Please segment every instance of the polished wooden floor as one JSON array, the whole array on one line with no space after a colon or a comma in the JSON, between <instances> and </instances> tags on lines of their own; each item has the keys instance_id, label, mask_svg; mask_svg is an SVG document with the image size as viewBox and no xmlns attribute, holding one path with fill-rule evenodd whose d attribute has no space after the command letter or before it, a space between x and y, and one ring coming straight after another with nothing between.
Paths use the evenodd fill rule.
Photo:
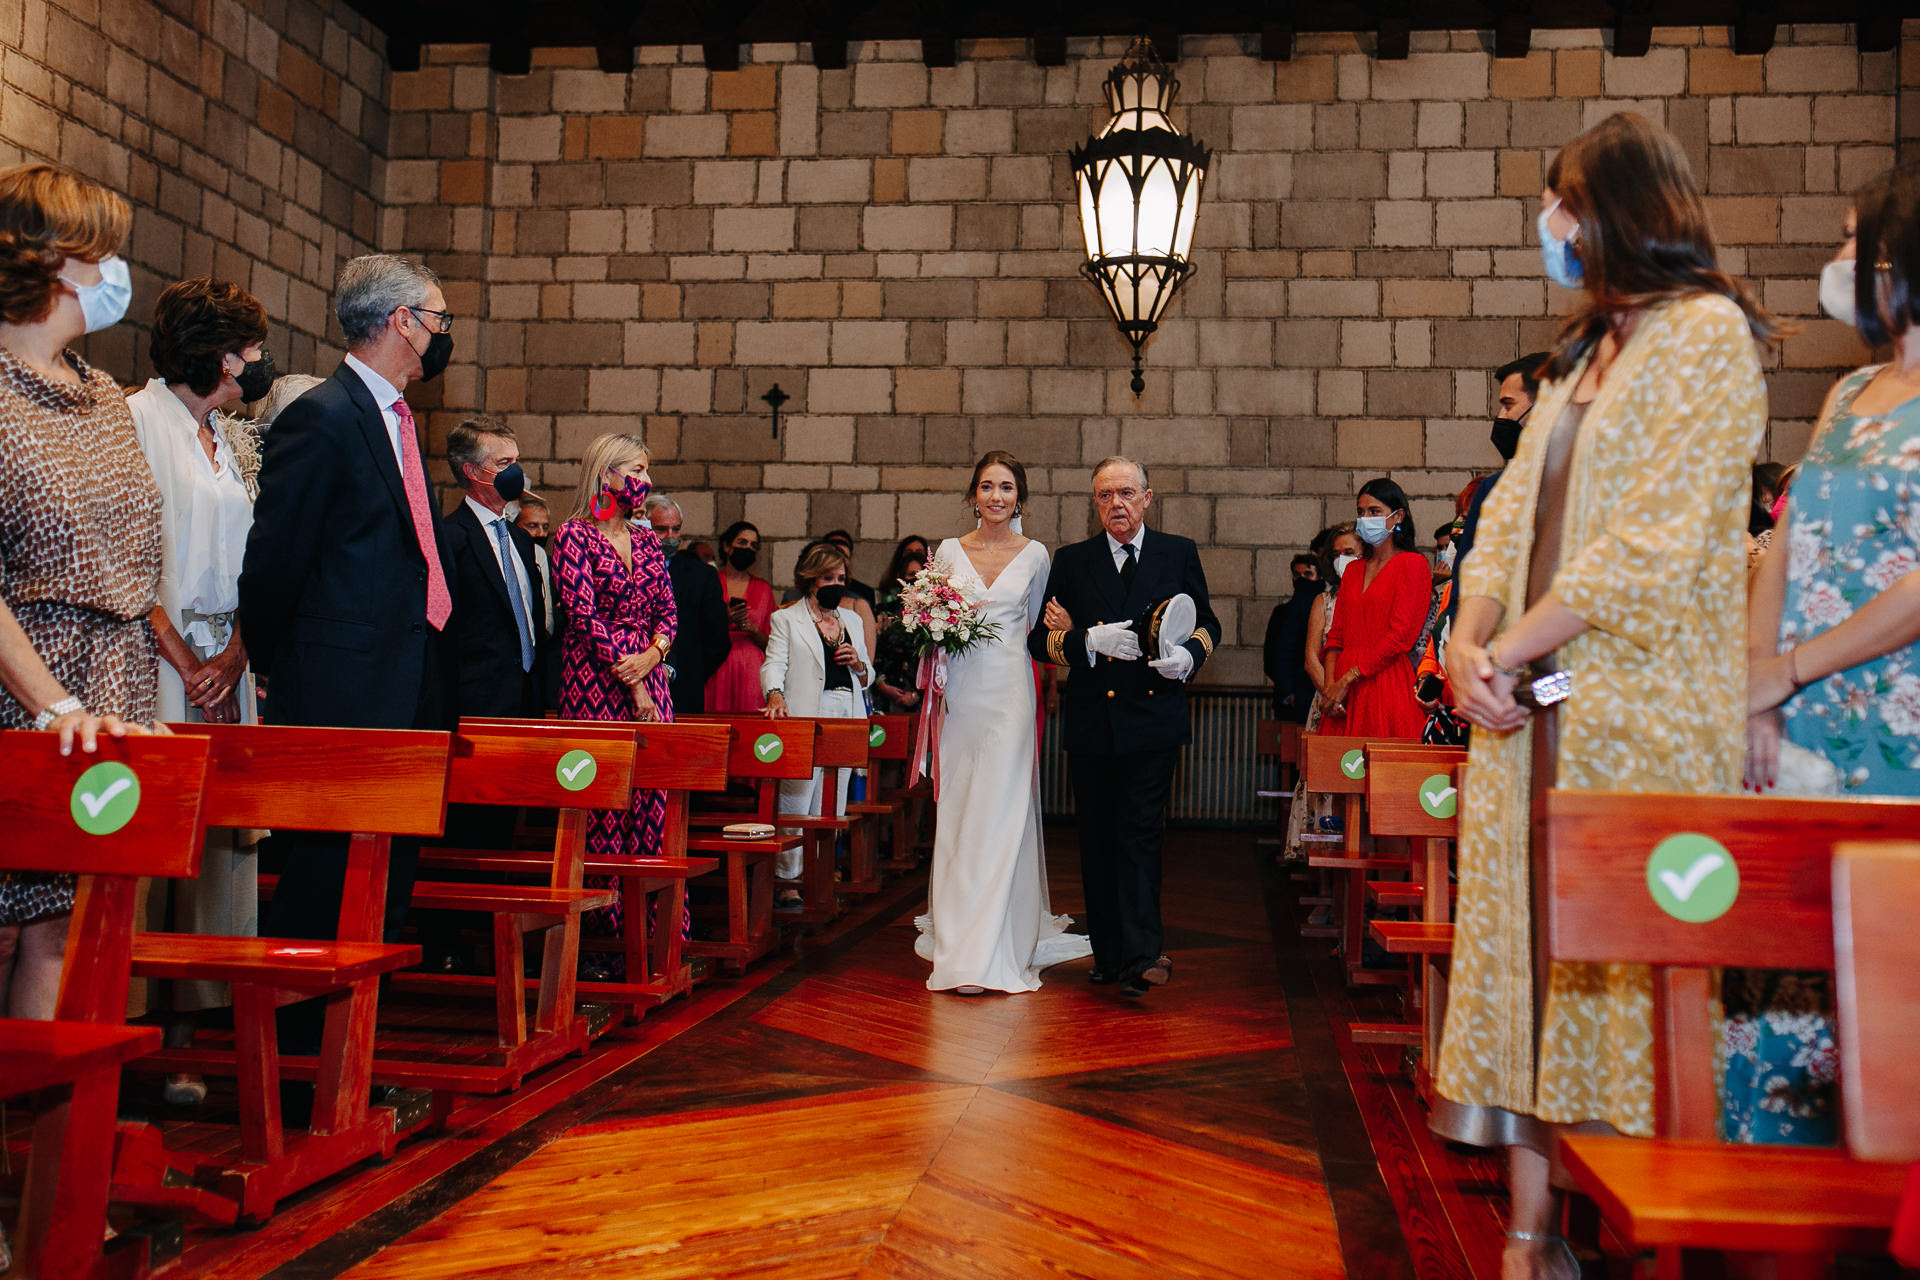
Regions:
<instances>
[{"instance_id":1,"label":"polished wooden floor","mask_svg":"<svg viewBox=\"0 0 1920 1280\"><path fill-rule=\"evenodd\" d=\"M927 993L912 943L925 883L904 880L833 929L733 980L719 980L536 1078L520 1093L463 1109L445 1134L404 1144L392 1163L359 1169L288 1203L271 1223L252 1232L192 1231L177 1274L228 1280L436 1280L457 1277L834 1277L1147 1279L1151 1277L1466 1277L1496 1274L1502 1198L1497 1168L1433 1143L1396 1055L1355 1047L1343 1032L1348 1018L1383 1016L1378 988L1356 1012L1323 943L1298 940L1289 881L1248 835L1171 833L1164 904L1175 980L1137 1005L1085 982L1086 960L1052 970L1038 994L971 998ZM1080 913L1071 831L1048 832L1055 910Z\"/></svg>"}]
</instances>

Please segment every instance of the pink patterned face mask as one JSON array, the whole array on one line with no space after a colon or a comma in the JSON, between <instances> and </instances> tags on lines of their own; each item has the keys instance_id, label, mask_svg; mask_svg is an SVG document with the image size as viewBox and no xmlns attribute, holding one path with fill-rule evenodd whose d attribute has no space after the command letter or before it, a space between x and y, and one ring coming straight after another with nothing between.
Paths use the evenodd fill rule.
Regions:
<instances>
[{"instance_id":1,"label":"pink patterned face mask","mask_svg":"<svg viewBox=\"0 0 1920 1280\"><path fill-rule=\"evenodd\" d=\"M1777 526L1786 508L1788 497L1787 492L1782 492L1775 499L1768 514Z\"/></svg>"}]
</instances>

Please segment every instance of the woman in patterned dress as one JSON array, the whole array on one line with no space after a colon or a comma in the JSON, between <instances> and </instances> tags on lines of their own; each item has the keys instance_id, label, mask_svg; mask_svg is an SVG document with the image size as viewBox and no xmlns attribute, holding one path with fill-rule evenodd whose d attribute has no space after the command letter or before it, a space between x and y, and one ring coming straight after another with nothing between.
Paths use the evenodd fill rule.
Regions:
<instances>
[{"instance_id":1,"label":"woman in patterned dress","mask_svg":"<svg viewBox=\"0 0 1920 1280\"><path fill-rule=\"evenodd\" d=\"M116 255L128 234L131 210L120 195L57 168L33 163L0 170L0 472L9 478L0 542L0 729L57 729L60 753L95 750L97 735L140 732L154 717L157 657L149 615L156 601L161 569L161 501L118 384L68 348L83 335L117 323L129 298L127 267ZM72 876L0 871L0 1016L44 1019L53 1016L75 884Z\"/></svg>"},{"instance_id":2,"label":"woman in patterned dress","mask_svg":"<svg viewBox=\"0 0 1920 1280\"><path fill-rule=\"evenodd\" d=\"M1774 337L1778 324L1721 271L1702 201L1680 145L1658 125L1620 113L1578 136L1551 163L1538 222L1544 265L1555 282L1585 291L1544 372L1540 401L1514 458L1487 500L1472 554L1462 562L1447 666L1460 711L1476 726L1460 822L1458 918L1431 1127L1447 1139L1508 1148L1512 1209L1503 1280L1572 1279L1579 1271L1559 1232L1560 1195L1549 1186L1549 1160L1559 1132L1572 1126L1646 1137L1653 1133L1651 972L1644 966L1547 963L1536 943L1532 826L1549 786L1632 793L1729 793L1738 787L1747 699L1744 666L1725 660L1744 640L1746 523L1752 462L1767 421L1756 341ZM1530 665L1570 672L1573 696L1551 710L1531 716L1511 696Z\"/></svg>"},{"instance_id":3,"label":"woman in patterned dress","mask_svg":"<svg viewBox=\"0 0 1920 1280\"><path fill-rule=\"evenodd\" d=\"M1848 796L1920 797L1920 493L1920 305L1920 252L1912 242L1920 220L1920 173L1904 168L1882 175L1859 191L1837 262L1853 263L1854 323L1868 345L1892 347L1892 361L1853 372L1833 388L1802 462L1755 580L1749 628L1748 786L1764 791L1776 786L1781 737L1830 764L1833 790ZM1827 973L1730 969L1723 980L1728 1068L1723 1129L1731 1140L1827 1145L1838 1141L1834 1007ZM1886 298L1906 300L1884 309Z\"/></svg>"},{"instance_id":4,"label":"woman in patterned dress","mask_svg":"<svg viewBox=\"0 0 1920 1280\"><path fill-rule=\"evenodd\" d=\"M648 449L638 435L608 433L591 442L582 460L581 477L569 519L552 535L553 574L566 615L559 706L561 719L672 722L673 712L667 671L661 664L677 632L677 616L665 558L649 525L639 516L650 488ZM665 795L659 791L634 791L630 811L595 811L588 820L588 856L650 856L658 853L664 833ZM622 909L618 898L611 907L588 915L587 932L620 935ZM583 971L591 978L622 977L624 957L615 953L605 971L583 956ZM588 888L618 888L617 876L588 876Z\"/></svg>"}]
</instances>

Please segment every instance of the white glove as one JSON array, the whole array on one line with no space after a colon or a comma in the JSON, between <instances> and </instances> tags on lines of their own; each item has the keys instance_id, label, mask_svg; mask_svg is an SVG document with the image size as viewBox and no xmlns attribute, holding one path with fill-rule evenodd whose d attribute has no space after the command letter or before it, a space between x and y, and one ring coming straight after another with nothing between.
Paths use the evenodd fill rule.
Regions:
<instances>
[{"instance_id":1,"label":"white glove","mask_svg":"<svg viewBox=\"0 0 1920 1280\"><path fill-rule=\"evenodd\" d=\"M1150 661L1148 665L1164 678L1183 682L1192 674L1194 667L1194 660L1190 651L1184 648L1174 650L1169 656Z\"/></svg>"},{"instance_id":2,"label":"white glove","mask_svg":"<svg viewBox=\"0 0 1920 1280\"><path fill-rule=\"evenodd\" d=\"M1131 621L1099 625L1089 628L1086 637L1086 646L1091 664L1093 656L1101 654L1122 661L1137 660L1143 655L1138 639L1131 630Z\"/></svg>"}]
</instances>

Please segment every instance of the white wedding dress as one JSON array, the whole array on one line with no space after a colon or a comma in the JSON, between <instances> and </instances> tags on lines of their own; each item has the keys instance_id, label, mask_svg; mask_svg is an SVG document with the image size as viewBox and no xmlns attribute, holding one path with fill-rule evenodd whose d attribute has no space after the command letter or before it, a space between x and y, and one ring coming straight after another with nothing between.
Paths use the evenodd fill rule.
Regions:
<instances>
[{"instance_id":1,"label":"white wedding dress","mask_svg":"<svg viewBox=\"0 0 1920 1280\"><path fill-rule=\"evenodd\" d=\"M955 538L942 542L934 559L960 580L971 579L986 618L998 625L999 637L950 660L946 690L946 712L940 738L940 791L927 916L920 917L916 953L934 964L927 988L937 991L972 986L1007 992L1037 991L1043 968L1092 953L1087 937L1066 933L1072 917L1051 914L1040 828L1035 677L1025 638L1041 616L1050 561L1037 540L1022 548L988 588Z\"/></svg>"}]
</instances>

